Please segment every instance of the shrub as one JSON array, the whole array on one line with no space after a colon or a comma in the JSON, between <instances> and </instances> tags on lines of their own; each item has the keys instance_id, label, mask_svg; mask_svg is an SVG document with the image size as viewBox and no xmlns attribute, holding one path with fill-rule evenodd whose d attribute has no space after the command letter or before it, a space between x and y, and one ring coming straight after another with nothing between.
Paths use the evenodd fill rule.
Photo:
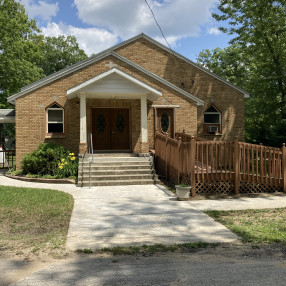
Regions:
<instances>
[{"instance_id":1,"label":"shrub","mask_svg":"<svg viewBox=\"0 0 286 286\"><path fill-rule=\"evenodd\" d=\"M41 143L38 148L31 153L24 156L21 162L22 174L34 174L44 176L48 175L53 176L62 177L77 176L77 168L78 164L76 159L73 154L73 160L69 160L71 152L62 146L51 143ZM63 159L72 162L69 167L64 169L64 173L59 167L59 164Z\"/></svg>"},{"instance_id":2,"label":"shrub","mask_svg":"<svg viewBox=\"0 0 286 286\"><path fill-rule=\"evenodd\" d=\"M69 153L68 156L63 157L59 163L58 164L58 168L57 172L60 176L65 177L73 177L77 176L78 168L78 164L75 156L74 153Z\"/></svg>"}]
</instances>

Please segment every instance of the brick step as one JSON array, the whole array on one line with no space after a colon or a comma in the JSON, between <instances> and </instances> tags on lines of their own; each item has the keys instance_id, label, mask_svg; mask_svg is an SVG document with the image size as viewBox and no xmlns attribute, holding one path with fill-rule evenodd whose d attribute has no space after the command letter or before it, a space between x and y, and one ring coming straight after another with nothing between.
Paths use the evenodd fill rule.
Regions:
<instances>
[{"instance_id":1,"label":"brick step","mask_svg":"<svg viewBox=\"0 0 286 286\"><path fill-rule=\"evenodd\" d=\"M91 182L91 186L110 186L127 185L139 185L152 184L157 183L153 180L147 179L141 180L137 180L134 179L130 180L111 180L93 181ZM89 181L84 181L82 185L82 187L89 187ZM78 185L81 186L81 184Z\"/></svg>"},{"instance_id":2,"label":"brick step","mask_svg":"<svg viewBox=\"0 0 286 286\"><path fill-rule=\"evenodd\" d=\"M118 162L122 161L129 162L150 162L150 157L94 157L93 161L96 162ZM87 162L92 160L92 158L90 157L88 158L84 158L84 162ZM82 158L81 159L80 157L79 162L82 162Z\"/></svg>"},{"instance_id":3,"label":"brick step","mask_svg":"<svg viewBox=\"0 0 286 286\"><path fill-rule=\"evenodd\" d=\"M96 175L91 176L91 180L93 181L112 180L140 180L149 179L153 179L153 175L151 174L126 174L122 175L103 175L105 176L99 175L100 176ZM83 181L88 181L89 179L89 174L84 174L83 179Z\"/></svg>"},{"instance_id":4,"label":"brick step","mask_svg":"<svg viewBox=\"0 0 286 286\"><path fill-rule=\"evenodd\" d=\"M151 163L149 161L143 162L145 161L131 162L122 161L120 162L92 162L91 165L92 167L96 167L113 166L134 166L134 164L138 166L151 166ZM82 167L83 164L83 167L89 167L90 164L87 162L82 163L84 164L80 163L79 162L79 167Z\"/></svg>"},{"instance_id":5,"label":"brick step","mask_svg":"<svg viewBox=\"0 0 286 286\"><path fill-rule=\"evenodd\" d=\"M116 170L112 169L102 170L94 170L92 169L90 173L92 174L90 175L117 175L134 174L153 174L153 170L150 168L148 169L140 169L138 170L134 169ZM83 173L87 175L89 175L89 169L85 169ZM79 177L81 174L80 172Z\"/></svg>"},{"instance_id":6,"label":"brick step","mask_svg":"<svg viewBox=\"0 0 286 286\"><path fill-rule=\"evenodd\" d=\"M145 171L151 170L151 166L149 165L138 165L133 165L115 166L100 166L96 165L98 166L91 166L91 170L94 171L118 171L116 170L123 171L129 171L131 170L142 171L140 170ZM84 166L83 169L84 172L89 172L89 165L88 167ZM79 170L82 171L82 169L80 166Z\"/></svg>"}]
</instances>

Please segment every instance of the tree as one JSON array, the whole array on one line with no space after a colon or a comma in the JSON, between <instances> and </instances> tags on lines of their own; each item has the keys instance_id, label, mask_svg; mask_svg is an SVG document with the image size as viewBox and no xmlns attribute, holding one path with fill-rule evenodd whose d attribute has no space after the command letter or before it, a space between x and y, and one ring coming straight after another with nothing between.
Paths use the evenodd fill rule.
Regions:
<instances>
[{"instance_id":1,"label":"tree","mask_svg":"<svg viewBox=\"0 0 286 286\"><path fill-rule=\"evenodd\" d=\"M211 51L207 49L200 52L200 53L197 59L197 63L202 66L206 68L215 74L242 88L247 89L248 87L250 73L249 69L249 65L251 65L251 61L248 56L244 51L242 47L238 45L231 45L225 49L217 48Z\"/></svg>"},{"instance_id":2,"label":"tree","mask_svg":"<svg viewBox=\"0 0 286 286\"><path fill-rule=\"evenodd\" d=\"M84 60L87 56L84 51L85 50L80 49L75 37L73 36L66 36L61 35L57 37L46 37L44 40L45 44L43 52L43 59L41 65L41 67L46 75L48 75L67 67L79 61Z\"/></svg>"},{"instance_id":3,"label":"tree","mask_svg":"<svg viewBox=\"0 0 286 286\"><path fill-rule=\"evenodd\" d=\"M26 85L44 76L39 64L42 58L42 54L43 36L39 35L39 31L34 20L30 20L26 14L23 5L13 0L0 0L0 83L0 108L7 107L9 106L6 101L7 97L19 91L21 87Z\"/></svg>"},{"instance_id":4,"label":"tree","mask_svg":"<svg viewBox=\"0 0 286 286\"><path fill-rule=\"evenodd\" d=\"M230 46L224 50L217 49L212 52L201 52L198 62L203 64L231 82L247 90L251 93L251 97L246 103L246 140L257 143L261 142L268 145L279 146L286 141L286 28L286 4L285 0L276 1L270 0L262 0L258 1L246 0L220 0L218 7L218 13L212 15L217 20L227 24L227 27L220 27L221 31L235 36L230 42Z\"/></svg>"}]
</instances>

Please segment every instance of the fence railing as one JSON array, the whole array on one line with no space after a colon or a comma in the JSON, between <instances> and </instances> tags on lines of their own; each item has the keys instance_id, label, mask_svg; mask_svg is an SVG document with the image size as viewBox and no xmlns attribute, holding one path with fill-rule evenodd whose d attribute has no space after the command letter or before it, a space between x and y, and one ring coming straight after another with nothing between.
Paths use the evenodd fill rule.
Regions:
<instances>
[{"instance_id":1,"label":"fence railing","mask_svg":"<svg viewBox=\"0 0 286 286\"><path fill-rule=\"evenodd\" d=\"M15 158L16 152L15 150L0 150L0 168L13 168L16 162Z\"/></svg>"},{"instance_id":2,"label":"fence railing","mask_svg":"<svg viewBox=\"0 0 286 286\"><path fill-rule=\"evenodd\" d=\"M160 133L156 133L155 146L156 166L158 173L164 176L174 183L180 183L191 184L192 188L192 197L197 193L202 193L208 189L212 189L217 193L229 192L233 191L236 195L242 192L286 191L286 148L284 143L282 148L276 148L239 142L237 139L231 142L213 141L204 141L200 138L192 137L183 133L177 133L174 140Z\"/></svg>"}]
</instances>

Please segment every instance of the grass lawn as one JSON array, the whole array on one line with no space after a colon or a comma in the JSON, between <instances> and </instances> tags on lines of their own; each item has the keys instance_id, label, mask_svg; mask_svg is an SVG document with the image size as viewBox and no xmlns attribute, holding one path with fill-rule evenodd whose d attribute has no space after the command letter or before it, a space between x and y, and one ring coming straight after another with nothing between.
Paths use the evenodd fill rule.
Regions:
<instances>
[{"instance_id":1,"label":"grass lawn","mask_svg":"<svg viewBox=\"0 0 286 286\"><path fill-rule=\"evenodd\" d=\"M25 249L35 253L41 250L50 251L64 247L70 219L73 207L73 199L71 195L59 191L43 189L21 188L0 186L0 250L9 251L20 255Z\"/></svg>"},{"instance_id":2,"label":"grass lawn","mask_svg":"<svg viewBox=\"0 0 286 286\"><path fill-rule=\"evenodd\" d=\"M217 221L221 223L231 230L237 234L242 237L242 242L261 243L279 243L286 244L286 208L279 208L275 209L250 210L232 211L205 211L205 213L209 215Z\"/></svg>"}]
</instances>

